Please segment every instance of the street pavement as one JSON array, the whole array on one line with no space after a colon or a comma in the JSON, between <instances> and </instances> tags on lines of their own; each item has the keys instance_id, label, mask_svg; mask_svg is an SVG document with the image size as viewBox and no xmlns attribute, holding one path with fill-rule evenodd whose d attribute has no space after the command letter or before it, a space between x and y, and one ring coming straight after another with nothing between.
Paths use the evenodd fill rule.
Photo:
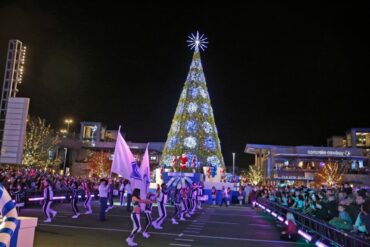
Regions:
<instances>
[{"instance_id":1,"label":"street pavement","mask_svg":"<svg viewBox=\"0 0 370 247\"><path fill-rule=\"evenodd\" d=\"M163 230L156 230L152 228L148 231L152 236L148 239L144 239L140 233L135 237L135 241L141 246L162 247L170 246L185 247L194 247L211 246L215 247L234 246L269 247L292 246L309 246L302 241L295 243L280 241L279 236L282 229L278 227L276 221L270 216L249 207L232 206L227 208L216 206L204 206L203 210L199 210L189 219L176 225L172 225L170 219L174 211L173 207L167 207L168 216L163 225ZM125 240L131 231L132 223L128 213L124 208L117 206L107 213L107 222L98 222L98 205L96 200L93 205L94 214L90 215L81 214L78 219L72 219L72 210L69 204L62 204L56 203L51 207L57 210L58 214L52 223L43 223L44 217L41 207L35 207L22 209L20 216L38 217L39 221L36 230L34 247L90 247L94 246L105 247L127 246ZM158 216L157 208L153 207L153 220ZM145 216L141 215L142 226L145 226ZM84 212L84 208L80 206L80 211Z\"/></svg>"}]
</instances>

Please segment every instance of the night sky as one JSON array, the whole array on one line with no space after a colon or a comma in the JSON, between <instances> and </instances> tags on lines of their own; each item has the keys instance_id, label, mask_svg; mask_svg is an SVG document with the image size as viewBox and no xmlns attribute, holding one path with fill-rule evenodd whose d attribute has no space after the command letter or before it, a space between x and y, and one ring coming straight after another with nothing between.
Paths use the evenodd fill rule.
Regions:
<instances>
[{"instance_id":1,"label":"night sky","mask_svg":"<svg viewBox=\"0 0 370 247\"><path fill-rule=\"evenodd\" d=\"M370 127L370 97L369 50L370 10L368 6L331 4L309 5L305 6L254 4L232 6L187 2L180 6L119 4L114 1L13 1L1 0L0 5L0 75L2 79L8 40L15 37L21 40L28 46L24 79L18 96L31 97L30 115L46 118L56 130L63 127L63 119L68 116L75 120L74 129L79 132L79 121L100 121L105 123L109 129L117 129L120 123L128 140L140 142L155 141L165 141L190 65L192 54L186 44L186 36L197 30L206 34L209 40L209 48L201 55L225 162L231 166L232 151L237 153L236 165L243 166L253 162L253 158L243 153L246 143L293 145L326 145L326 138L332 135L342 135L350 127Z\"/></svg>"}]
</instances>

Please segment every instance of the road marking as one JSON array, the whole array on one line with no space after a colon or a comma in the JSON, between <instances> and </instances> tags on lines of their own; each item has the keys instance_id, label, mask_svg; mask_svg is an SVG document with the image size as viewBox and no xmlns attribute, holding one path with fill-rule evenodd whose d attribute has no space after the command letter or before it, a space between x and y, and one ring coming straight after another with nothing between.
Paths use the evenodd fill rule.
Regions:
<instances>
[{"instance_id":1,"label":"road marking","mask_svg":"<svg viewBox=\"0 0 370 247\"><path fill-rule=\"evenodd\" d=\"M181 233L177 236L181 237L185 234Z\"/></svg>"},{"instance_id":2,"label":"road marking","mask_svg":"<svg viewBox=\"0 0 370 247\"><path fill-rule=\"evenodd\" d=\"M178 246L189 247L192 245L186 244L181 244L171 243L168 245L173 246Z\"/></svg>"},{"instance_id":3,"label":"road marking","mask_svg":"<svg viewBox=\"0 0 370 247\"><path fill-rule=\"evenodd\" d=\"M190 230L201 230L204 228L202 227L188 227L185 229Z\"/></svg>"},{"instance_id":4,"label":"road marking","mask_svg":"<svg viewBox=\"0 0 370 247\"><path fill-rule=\"evenodd\" d=\"M183 241L192 242L195 240L191 239L185 239L175 238L175 240L179 241Z\"/></svg>"},{"instance_id":5,"label":"road marking","mask_svg":"<svg viewBox=\"0 0 370 247\"><path fill-rule=\"evenodd\" d=\"M219 221L206 221L201 223L206 223L221 224L236 225L240 224L238 223L224 222Z\"/></svg>"},{"instance_id":6,"label":"road marking","mask_svg":"<svg viewBox=\"0 0 370 247\"><path fill-rule=\"evenodd\" d=\"M200 231L184 230L183 232L186 233L195 233L193 234L197 233L200 233Z\"/></svg>"},{"instance_id":7,"label":"road marking","mask_svg":"<svg viewBox=\"0 0 370 247\"><path fill-rule=\"evenodd\" d=\"M300 243L290 242L275 240L265 240L246 238L240 238L221 236L199 235L186 234L184 235L188 237L199 238L210 239L231 240L239 241L252 242L256 242L277 243L287 245L306 245L306 243ZM53 227L67 228L78 229L99 230L104 231L125 232L130 232L133 230L131 229L126 229L128 230L123 229L107 228L102 228L86 227L80 226L64 225L50 224L46 224L40 223L42 224L38 224L38 226ZM184 234L161 232L148 232L152 235L160 235L175 236L175 237L179 236L183 236Z\"/></svg>"}]
</instances>

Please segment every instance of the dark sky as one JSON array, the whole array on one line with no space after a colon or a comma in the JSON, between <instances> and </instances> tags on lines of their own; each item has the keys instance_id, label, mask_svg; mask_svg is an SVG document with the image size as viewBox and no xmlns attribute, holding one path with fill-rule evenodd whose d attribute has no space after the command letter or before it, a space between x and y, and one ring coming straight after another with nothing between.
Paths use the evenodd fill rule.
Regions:
<instances>
[{"instance_id":1,"label":"dark sky","mask_svg":"<svg viewBox=\"0 0 370 247\"><path fill-rule=\"evenodd\" d=\"M231 165L231 152L237 152L237 165L244 166L254 160L243 153L246 143L293 145L326 145L326 137L343 134L349 127L370 127L369 45L370 11L369 6L332 4L309 5L305 6L256 4L236 5L195 4L189 0L182 6L139 5L102 1L1 1L0 2L0 74L2 78L8 39L19 38L28 45L24 80L19 95L31 98L30 114L44 117L57 129L63 127L63 118L69 115L77 121L102 121L110 128L115 130L121 123L126 134L126 139L134 141L165 141L193 54L186 46L186 36L197 29L209 37L209 48L201 55L226 164ZM75 129L79 130L79 124L74 124Z\"/></svg>"}]
</instances>

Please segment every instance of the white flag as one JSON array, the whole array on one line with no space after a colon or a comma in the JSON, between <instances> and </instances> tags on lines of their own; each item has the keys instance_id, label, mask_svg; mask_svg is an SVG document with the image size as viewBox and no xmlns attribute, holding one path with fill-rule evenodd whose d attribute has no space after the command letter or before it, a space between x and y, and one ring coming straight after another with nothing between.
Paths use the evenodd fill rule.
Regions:
<instances>
[{"instance_id":1,"label":"white flag","mask_svg":"<svg viewBox=\"0 0 370 247\"><path fill-rule=\"evenodd\" d=\"M116 144L115 148L113 161L112 163L111 172L120 175L126 179L128 179L131 181L131 185L135 188L135 180L141 180L141 176L138 167L137 162L130 149L126 142L120 133L120 131L118 131Z\"/></svg>"},{"instance_id":2,"label":"white flag","mask_svg":"<svg viewBox=\"0 0 370 247\"><path fill-rule=\"evenodd\" d=\"M140 172L142 179L139 183L140 184L141 198L146 198L150 183L150 165L148 148L149 144L148 144L145 151L140 167Z\"/></svg>"}]
</instances>

